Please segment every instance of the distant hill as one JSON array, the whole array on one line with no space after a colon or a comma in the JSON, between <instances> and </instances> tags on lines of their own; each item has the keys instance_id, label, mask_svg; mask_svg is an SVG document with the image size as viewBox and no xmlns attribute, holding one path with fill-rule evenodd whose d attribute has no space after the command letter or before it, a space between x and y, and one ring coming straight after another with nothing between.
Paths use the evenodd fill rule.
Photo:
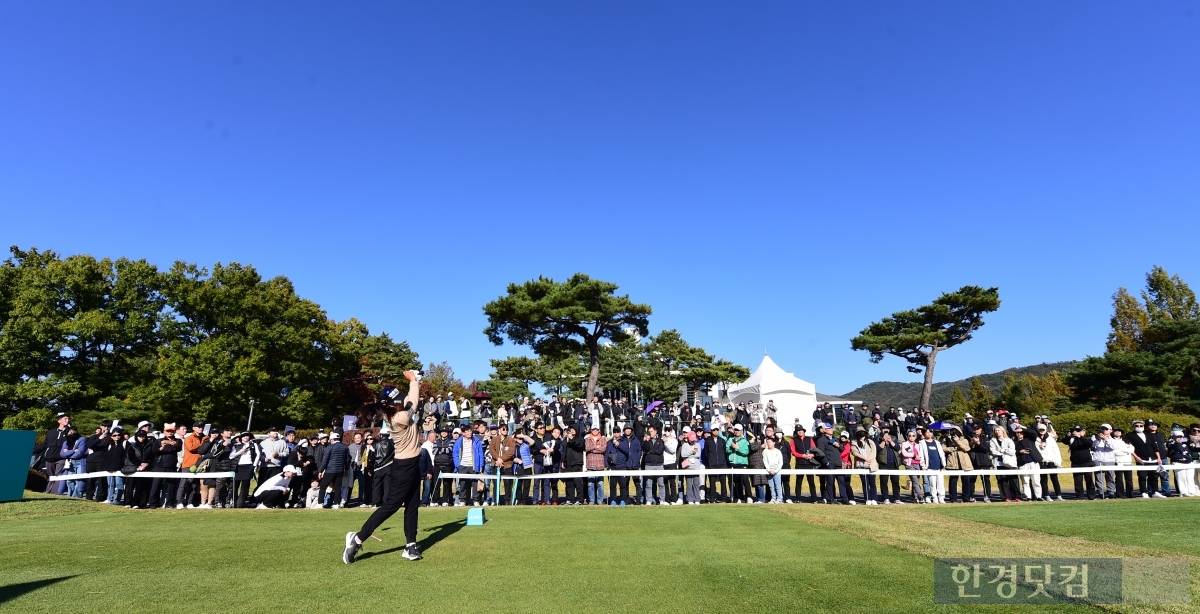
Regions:
<instances>
[{"instance_id":1,"label":"distant hill","mask_svg":"<svg viewBox=\"0 0 1200 614\"><path fill-rule=\"evenodd\" d=\"M914 407L918 405L922 387L921 382L893 382L881 381L867 384L847 393L836 396L850 400L860 400L871 404L878 403L885 408L891 406ZM1042 377L1052 371L1064 372L1071 369L1077 362L1067 361L1014 368L995 373L979 375L983 384L996 396L1002 390L1006 374L1011 373L1018 377L1030 374ZM956 381L934 383L931 398L931 407L937 409L947 406L950 401L953 387L957 386L965 392L970 385L972 377Z\"/></svg>"}]
</instances>

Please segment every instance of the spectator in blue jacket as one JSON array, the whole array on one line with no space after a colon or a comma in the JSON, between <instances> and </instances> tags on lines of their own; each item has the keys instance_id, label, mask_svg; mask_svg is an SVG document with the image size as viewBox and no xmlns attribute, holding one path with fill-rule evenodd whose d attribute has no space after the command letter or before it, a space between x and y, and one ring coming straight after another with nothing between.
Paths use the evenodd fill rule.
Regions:
<instances>
[{"instance_id":1,"label":"spectator in blue jacket","mask_svg":"<svg viewBox=\"0 0 1200 614\"><path fill-rule=\"evenodd\" d=\"M332 487L332 492L330 500L325 501L322 507L326 509L336 509L342 506L342 481L343 475L350 466L350 458L349 449L340 439L340 435L335 432L330 435L330 443L325 450L318 467L320 481L318 493L325 493L327 488Z\"/></svg>"},{"instance_id":2,"label":"spectator in blue jacket","mask_svg":"<svg viewBox=\"0 0 1200 614\"><path fill-rule=\"evenodd\" d=\"M71 425L67 429L61 449L59 458L65 460L63 474L85 474L85 462L88 452L88 439L81 436L75 426ZM84 480L69 480L67 484L66 493L69 497L83 498Z\"/></svg>"},{"instance_id":3,"label":"spectator in blue jacket","mask_svg":"<svg viewBox=\"0 0 1200 614\"><path fill-rule=\"evenodd\" d=\"M607 454L608 466L615 470L636 470L640 468L642 452L641 442L633 436L633 429L632 425L626 425L623 430L623 434L616 434L608 445ZM629 499L628 487L629 483L629 476L615 476L610 479L610 505L626 506Z\"/></svg>"},{"instance_id":4,"label":"spectator in blue jacket","mask_svg":"<svg viewBox=\"0 0 1200 614\"><path fill-rule=\"evenodd\" d=\"M484 463L484 454L481 440L476 437L472 429L464 429L460 438L455 441L453 451L453 457L456 473L465 474L478 474L483 471ZM469 502L473 505L480 505L483 501L482 485L479 480L469 479L460 479L457 484L458 500L455 506L464 506Z\"/></svg>"}]
</instances>

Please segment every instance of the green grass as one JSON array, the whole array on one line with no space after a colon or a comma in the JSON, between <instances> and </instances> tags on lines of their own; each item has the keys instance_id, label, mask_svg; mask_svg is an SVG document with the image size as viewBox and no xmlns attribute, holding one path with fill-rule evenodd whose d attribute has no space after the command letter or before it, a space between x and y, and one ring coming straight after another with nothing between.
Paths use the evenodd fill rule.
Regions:
<instances>
[{"instance_id":1,"label":"green grass","mask_svg":"<svg viewBox=\"0 0 1200 614\"><path fill-rule=\"evenodd\" d=\"M1022 505L993 504L989 505L941 506L934 509L939 513L970 520L1004 526L1022 528L1052 535L1083 538L1095 541L1144 547L1192 556L1200 555L1200 501L1184 498L1161 500L1115 500L1089 503L1094 513L1081 514L1078 505L1069 502Z\"/></svg>"},{"instance_id":2,"label":"green grass","mask_svg":"<svg viewBox=\"0 0 1200 614\"><path fill-rule=\"evenodd\" d=\"M344 533L358 528L368 511L125 510L52 497L0 505L0 612L76 612L82 604L125 612L178 612L181 604L196 603L199 611L346 611L375 610L405 612L731 612L881 612L974 611L969 607L933 606L931 554L889 543L880 536L905 530L922 531L921 519L941 517L928 509L838 508L827 506L717 506L661 508L487 508L489 521L484 527L465 527L463 508L422 509L420 535L426 558L417 564L403 559L400 514L384 525L352 567L339 562ZM902 514L904 527L885 522L888 513ZM875 529L845 528L837 523L849 519ZM1084 504L1063 504L1052 508L1101 509ZM1172 517L1189 511L1158 506ZM943 512L958 514L983 505ZM1065 536L1070 517L1061 516ZM955 556L984 556L963 550ZM999 514L996 524L1014 520Z\"/></svg>"}]
</instances>

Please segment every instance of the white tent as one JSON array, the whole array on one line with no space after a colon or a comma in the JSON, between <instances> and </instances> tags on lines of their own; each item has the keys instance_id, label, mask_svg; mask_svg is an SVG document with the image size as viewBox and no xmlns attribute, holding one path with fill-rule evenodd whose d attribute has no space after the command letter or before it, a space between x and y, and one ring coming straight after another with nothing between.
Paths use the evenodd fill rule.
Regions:
<instances>
[{"instance_id":1,"label":"white tent","mask_svg":"<svg viewBox=\"0 0 1200 614\"><path fill-rule=\"evenodd\" d=\"M732 386L728 391L731 402L761 403L765 407L768 401L773 401L777 409L777 422L786 434L790 434L798 417L806 426L810 421L811 415L816 403L816 392L815 385L798 378L792 373L786 372L766 355L763 360L746 381Z\"/></svg>"}]
</instances>

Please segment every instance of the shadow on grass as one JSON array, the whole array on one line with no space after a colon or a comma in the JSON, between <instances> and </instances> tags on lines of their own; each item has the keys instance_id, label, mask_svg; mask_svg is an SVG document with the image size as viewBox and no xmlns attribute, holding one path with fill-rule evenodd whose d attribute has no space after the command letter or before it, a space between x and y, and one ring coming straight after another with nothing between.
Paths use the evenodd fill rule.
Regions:
<instances>
[{"instance_id":1,"label":"shadow on grass","mask_svg":"<svg viewBox=\"0 0 1200 614\"><path fill-rule=\"evenodd\" d=\"M76 577L78 574L33 581L0 587L0 604L10 601L25 594L56 583Z\"/></svg>"},{"instance_id":2,"label":"shadow on grass","mask_svg":"<svg viewBox=\"0 0 1200 614\"><path fill-rule=\"evenodd\" d=\"M431 533L424 540L420 540L418 543L422 551L427 551L439 542L462 529L466 524L465 519L450 522L430 528ZM358 557L358 560L362 560L377 556L388 554L403 550L404 544L380 551L365 553ZM389 530L386 528L380 530Z\"/></svg>"}]
</instances>

